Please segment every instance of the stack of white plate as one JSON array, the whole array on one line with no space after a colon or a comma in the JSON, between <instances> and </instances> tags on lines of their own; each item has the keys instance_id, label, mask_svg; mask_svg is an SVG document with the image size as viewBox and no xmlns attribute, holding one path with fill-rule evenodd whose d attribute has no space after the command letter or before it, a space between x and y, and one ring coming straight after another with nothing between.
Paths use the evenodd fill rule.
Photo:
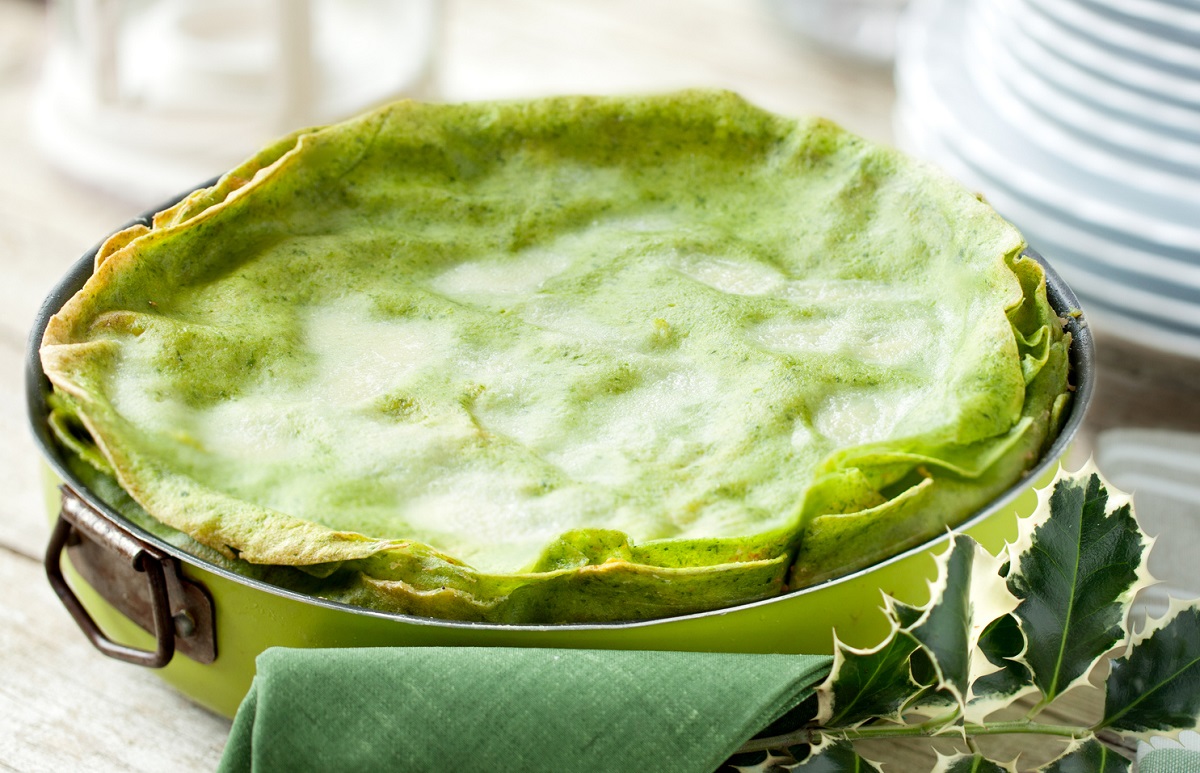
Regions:
<instances>
[{"instance_id":1,"label":"stack of white plate","mask_svg":"<svg viewBox=\"0 0 1200 773\"><path fill-rule=\"evenodd\" d=\"M1022 230L1031 246L1049 259L1083 300L1090 321L1097 329L1162 350L1200 357L1200 0L914 0L901 28L896 64L898 101L894 120L899 145L934 162L976 190Z\"/></svg>"}]
</instances>

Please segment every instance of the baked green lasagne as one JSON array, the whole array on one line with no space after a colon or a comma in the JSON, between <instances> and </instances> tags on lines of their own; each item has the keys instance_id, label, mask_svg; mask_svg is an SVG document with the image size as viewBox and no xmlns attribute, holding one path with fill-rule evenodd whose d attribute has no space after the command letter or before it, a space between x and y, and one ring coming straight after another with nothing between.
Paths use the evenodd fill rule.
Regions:
<instances>
[{"instance_id":1,"label":"baked green lasagne","mask_svg":"<svg viewBox=\"0 0 1200 773\"><path fill-rule=\"evenodd\" d=\"M318 596L383 610L438 618L523 623L639 620L727 607L821 582L918 543L970 515L1023 476L1053 439L1067 398L1067 337L1046 298L1044 276L1014 228L943 174L819 120L793 120L762 111L727 93L685 92L663 96L440 105L399 102L342 124L294 133L154 218L115 235L99 250L94 275L49 323L40 356L53 386L51 421L78 473L125 515L207 559Z\"/></svg>"}]
</instances>

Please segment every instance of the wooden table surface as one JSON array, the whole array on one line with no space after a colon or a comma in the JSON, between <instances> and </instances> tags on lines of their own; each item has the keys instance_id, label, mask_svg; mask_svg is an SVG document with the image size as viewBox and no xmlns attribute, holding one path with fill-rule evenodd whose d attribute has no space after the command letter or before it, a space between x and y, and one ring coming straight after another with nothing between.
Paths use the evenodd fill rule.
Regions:
<instances>
[{"instance_id":1,"label":"wooden table surface","mask_svg":"<svg viewBox=\"0 0 1200 773\"><path fill-rule=\"evenodd\" d=\"M230 723L196 707L159 682L152 672L109 660L92 649L50 591L40 563L49 532L38 480L38 463L25 415L21 373L28 329L42 297L61 274L91 244L140 210L139 204L91 188L60 173L35 150L27 123L45 46L45 4L31 0L0 0L0 335L0 490L5 492L0 509L0 770L208 771L216 767ZM686 86L719 86L734 89L763 106L788 114L822 114L870 138L888 142L893 92L889 71L833 58L796 40L776 21L765 4L740 0L587 0L583 2L447 0L438 63L437 96L449 100L542 95L547 93L654 91ZM1109 360L1116 378L1102 382L1093 425L1128 423L1200 428L1200 408L1194 390L1200 374L1195 362L1131 353L1117 346ZM881 750L907 761L930 754L926 748Z\"/></svg>"}]
</instances>

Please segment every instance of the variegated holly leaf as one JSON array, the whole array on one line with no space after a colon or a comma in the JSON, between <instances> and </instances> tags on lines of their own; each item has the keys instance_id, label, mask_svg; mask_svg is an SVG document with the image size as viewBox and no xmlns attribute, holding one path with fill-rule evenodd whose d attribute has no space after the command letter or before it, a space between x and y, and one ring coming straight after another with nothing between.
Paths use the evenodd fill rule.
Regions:
<instances>
[{"instance_id":1,"label":"variegated holly leaf","mask_svg":"<svg viewBox=\"0 0 1200 773\"><path fill-rule=\"evenodd\" d=\"M969 536L958 534L952 536L950 548L937 557L939 575L930 585L930 602L920 609L892 601L889 606L905 632L911 635L929 653L936 680L933 684L938 691L949 693L960 706L965 705L972 676L997 670L979 651L977 645L982 634L991 622L1012 612L1018 603L999 576L1002 561L989 553Z\"/></svg>"},{"instance_id":2,"label":"variegated holly leaf","mask_svg":"<svg viewBox=\"0 0 1200 773\"><path fill-rule=\"evenodd\" d=\"M921 645L910 635L902 631L893 620L893 627L884 641L874 647L861 649L848 646L835 637L832 669L826 680L817 688L818 706L817 722L824 727L853 727L871 719L880 718L900 721L903 708L925 687L913 679L909 658Z\"/></svg>"},{"instance_id":3,"label":"variegated holly leaf","mask_svg":"<svg viewBox=\"0 0 1200 773\"><path fill-rule=\"evenodd\" d=\"M851 742L824 740L818 745L813 747L809 755L801 762L789 769L806 773L864 773L868 771L883 772L879 766L857 754Z\"/></svg>"},{"instance_id":4,"label":"variegated holly leaf","mask_svg":"<svg viewBox=\"0 0 1200 773\"><path fill-rule=\"evenodd\" d=\"M943 714L952 707L960 705L958 697L948 690L937 688L940 678L939 671L927 650L919 647L910 657L910 666L913 679L926 688L902 709L903 714L913 713L931 716Z\"/></svg>"},{"instance_id":5,"label":"variegated holly leaf","mask_svg":"<svg viewBox=\"0 0 1200 773\"><path fill-rule=\"evenodd\" d=\"M819 702L818 723L828 727L853 726L877 717L899 722L906 711L949 705L964 707L972 675L996 670L978 650L977 643L990 622L1013 611L1018 602L998 575L1002 563L967 535L953 535L948 549L936 557L937 573L929 588L930 599L924 606L913 606L888 598L886 608L893 627L887 639L876 647L864 649L851 648L835 640L835 658L830 676L817 691Z\"/></svg>"},{"instance_id":6,"label":"variegated holly leaf","mask_svg":"<svg viewBox=\"0 0 1200 773\"><path fill-rule=\"evenodd\" d=\"M746 761L732 760L717 773L724 773L729 770L736 771L736 773L786 773L793 768L796 763L796 756L785 750L767 750L750 755L738 755L742 756L752 756L756 759ZM806 756L807 748L800 756Z\"/></svg>"},{"instance_id":7,"label":"variegated holly leaf","mask_svg":"<svg viewBox=\"0 0 1200 773\"><path fill-rule=\"evenodd\" d=\"M1073 741L1064 754L1045 766L1039 769L1040 773L1124 773L1129 771L1131 764L1129 760L1104 745L1094 738Z\"/></svg>"},{"instance_id":8,"label":"variegated holly leaf","mask_svg":"<svg viewBox=\"0 0 1200 773\"><path fill-rule=\"evenodd\" d=\"M1015 762L1001 764L977 754L958 754L947 756L938 753L938 762L930 773L1016 773Z\"/></svg>"},{"instance_id":9,"label":"variegated holly leaf","mask_svg":"<svg viewBox=\"0 0 1200 773\"><path fill-rule=\"evenodd\" d=\"M941 687L942 682L941 671L935 661L933 653L922 644L909 655L909 667L912 680L923 688L917 692L890 718L895 719L903 717L911 712L931 716L944 713L946 709L958 703L957 697ZM885 595L885 611L889 619L904 632L912 635L908 629L917 624L925 614L932 601L923 606L910 606Z\"/></svg>"},{"instance_id":10,"label":"variegated holly leaf","mask_svg":"<svg viewBox=\"0 0 1200 773\"><path fill-rule=\"evenodd\" d=\"M1113 662L1107 682L1104 716L1097 728L1108 728L1144 738L1154 735L1176 736L1180 731L1197 729L1200 725L1200 607L1194 602L1188 604L1172 599L1168 612L1163 618L1151 622L1141 634L1135 637L1126 654Z\"/></svg>"},{"instance_id":11,"label":"variegated holly leaf","mask_svg":"<svg viewBox=\"0 0 1200 773\"><path fill-rule=\"evenodd\" d=\"M1043 697L1043 705L1085 679L1098 659L1124 639L1128 606L1136 592L1151 583L1142 555L1152 541L1136 524L1128 496L1114 491L1112 496L1092 463L1073 476L1060 470L1050 488L1040 490L1038 512L1022 521L1017 542L1009 546L1011 566L1007 580L1010 590L1022 600L1015 612L1031 645L1023 656Z\"/></svg>"},{"instance_id":12,"label":"variegated holly leaf","mask_svg":"<svg viewBox=\"0 0 1200 773\"><path fill-rule=\"evenodd\" d=\"M1024 655L1027 643L1016 617L1010 614L994 620L984 631L979 642L979 651L998 670L976 678L971 687L971 700L965 713L966 721L981 722L990 714L1023 695L1037 690L1032 681L1030 672L1024 661Z\"/></svg>"}]
</instances>

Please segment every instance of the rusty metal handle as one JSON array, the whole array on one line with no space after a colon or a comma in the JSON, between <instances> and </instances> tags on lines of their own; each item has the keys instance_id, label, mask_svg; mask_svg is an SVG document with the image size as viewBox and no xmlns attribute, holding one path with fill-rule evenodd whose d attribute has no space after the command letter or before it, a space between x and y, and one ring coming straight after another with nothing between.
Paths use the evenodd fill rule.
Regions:
<instances>
[{"instance_id":1,"label":"rusty metal handle","mask_svg":"<svg viewBox=\"0 0 1200 773\"><path fill-rule=\"evenodd\" d=\"M50 584L70 614L94 646L104 654L119 660L152 668L161 668L170 662L175 652L175 635L164 564L169 557L138 539L98 514L64 485L62 507L52 534L44 562ZM129 562L132 568L145 574L149 585L154 635L158 644L153 652L115 643L99 628L66 581L61 568L61 555L77 530Z\"/></svg>"}]
</instances>

